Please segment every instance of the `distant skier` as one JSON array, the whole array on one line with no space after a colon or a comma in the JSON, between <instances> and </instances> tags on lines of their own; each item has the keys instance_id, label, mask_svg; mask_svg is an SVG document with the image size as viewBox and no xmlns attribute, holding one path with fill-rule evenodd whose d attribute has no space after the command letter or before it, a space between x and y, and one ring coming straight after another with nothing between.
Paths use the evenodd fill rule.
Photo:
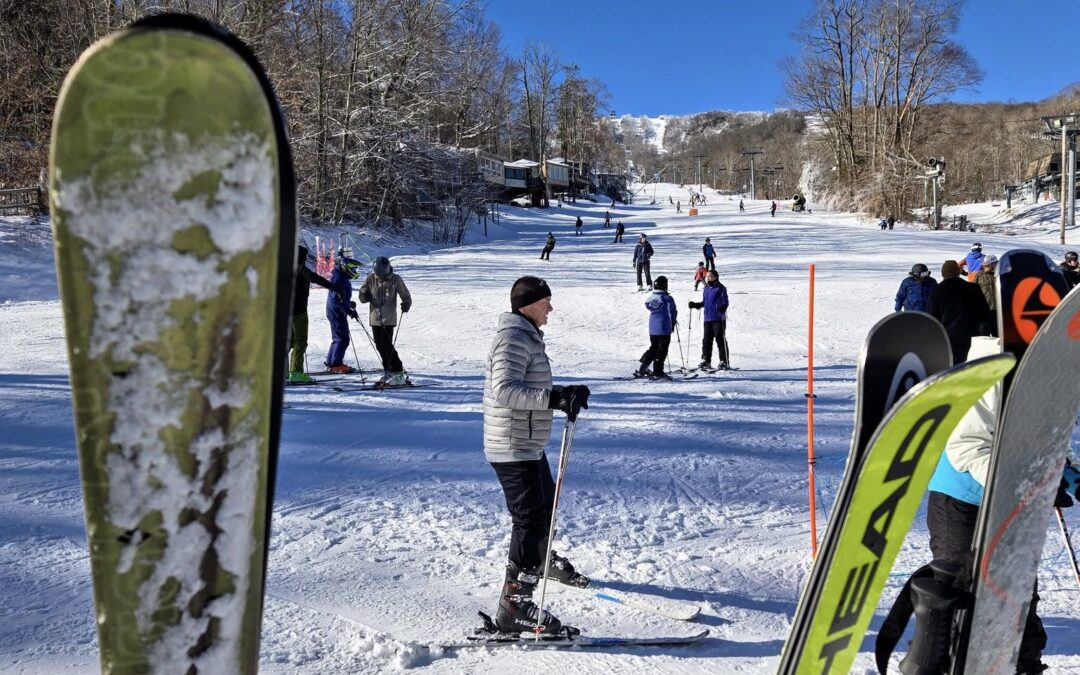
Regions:
<instances>
[{"instance_id":1,"label":"distant skier","mask_svg":"<svg viewBox=\"0 0 1080 675\"><path fill-rule=\"evenodd\" d=\"M305 371L305 355L307 347L309 326L307 309L311 283L314 283L332 292L334 287L330 282L309 269L306 264L309 250L304 244L299 244L298 249L296 276L293 300L290 336L290 355L288 381L294 384L311 383L315 381Z\"/></svg>"},{"instance_id":2,"label":"distant skier","mask_svg":"<svg viewBox=\"0 0 1080 675\"><path fill-rule=\"evenodd\" d=\"M554 237L552 232L549 232L544 246L539 259L550 261L550 252L554 249L556 242L556 238Z\"/></svg>"},{"instance_id":3,"label":"distant skier","mask_svg":"<svg viewBox=\"0 0 1080 675\"><path fill-rule=\"evenodd\" d=\"M360 278L360 263L352 258L352 248L342 247L338 252L330 281L333 291L327 293L326 308L326 315L332 331L332 341L325 362L329 372L339 374L354 373L356 369L342 362L350 341L348 317L358 318L356 303L352 299L352 288L351 281Z\"/></svg>"},{"instance_id":4,"label":"distant skier","mask_svg":"<svg viewBox=\"0 0 1080 675\"><path fill-rule=\"evenodd\" d=\"M605 213L604 228L608 228L610 227L611 217L611 211L609 210Z\"/></svg>"},{"instance_id":5,"label":"distant skier","mask_svg":"<svg viewBox=\"0 0 1080 675\"><path fill-rule=\"evenodd\" d=\"M926 311L940 321L944 326L952 348L954 365L966 361L972 338L977 335L986 335L989 331L990 312L986 300L978 286L967 282L960 278L960 267L956 261L948 260L942 265L941 272L942 280L930 294Z\"/></svg>"},{"instance_id":6,"label":"distant skier","mask_svg":"<svg viewBox=\"0 0 1080 675\"><path fill-rule=\"evenodd\" d=\"M649 368L651 363L652 369L651 376L655 378L671 379L664 369L671 340L671 334L677 324L677 311L674 299L668 293L668 279L664 276L658 276L654 285L654 289L645 302L645 306L650 312L649 324L650 346L639 359L640 363L638 370L634 373L635 377L644 377L650 375Z\"/></svg>"},{"instance_id":7,"label":"distant skier","mask_svg":"<svg viewBox=\"0 0 1080 675\"><path fill-rule=\"evenodd\" d=\"M703 283L705 282L707 270L704 262L699 262L694 275L694 291L698 290L699 283Z\"/></svg>"},{"instance_id":8,"label":"distant skier","mask_svg":"<svg viewBox=\"0 0 1080 675\"><path fill-rule=\"evenodd\" d=\"M582 218L579 215L576 220L575 229L575 236L581 235L583 226Z\"/></svg>"},{"instance_id":9,"label":"distant skier","mask_svg":"<svg viewBox=\"0 0 1080 675\"><path fill-rule=\"evenodd\" d=\"M887 228L887 222L886 218L883 217L879 219L879 224L878 222L879 228L884 232Z\"/></svg>"},{"instance_id":10,"label":"distant skier","mask_svg":"<svg viewBox=\"0 0 1080 675\"><path fill-rule=\"evenodd\" d=\"M928 487L927 524L930 536L929 542L933 558L958 562L970 571L973 560L972 545L979 511L988 477L1001 387L999 383L986 392L961 420L949 438ZM1047 642L1047 636L1037 612L1039 597L1037 581L1025 621L1015 672L1026 674L1040 673L1048 668L1040 659ZM1066 463L1056 505L1071 506L1074 499L1080 499L1079 474L1071 463ZM991 337L976 337L971 341L970 358L999 354L1001 350L999 339Z\"/></svg>"},{"instance_id":11,"label":"distant skier","mask_svg":"<svg viewBox=\"0 0 1080 675\"><path fill-rule=\"evenodd\" d=\"M702 250L703 256L705 259L706 268L714 271L716 270L715 263L715 251L710 238L706 237Z\"/></svg>"},{"instance_id":12,"label":"distant skier","mask_svg":"<svg viewBox=\"0 0 1080 675\"><path fill-rule=\"evenodd\" d=\"M744 203L742 198L740 198L738 207L740 213L745 211Z\"/></svg>"},{"instance_id":13,"label":"distant skier","mask_svg":"<svg viewBox=\"0 0 1080 675\"><path fill-rule=\"evenodd\" d=\"M651 289L653 285L650 268L650 261L653 254L653 248L645 234L641 234L638 243L635 247L633 258L633 263L635 267L638 290L644 290L642 283L642 274L644 271L645 279Z\"/></svg>"},{"instance_id":14,"label":"distant skier","mask_svg":"<svg viewBox=\"0 0 1080 675\"><path fill-rule=\"evenodd\" d=\"M967 275L968 281L974 281L975 275L981 268L984 256L982 249L981 243L976 242L972 244L970 252L966 255L964 259L958 262L960 266L960 271Z\"/></svg>"},{"instance_id":15,"label":"distant skier","mask_svg":"<svg viewBox=\"0 0 1080 675\"><path fill-rule=\"evenodd\" d=\"M681 213L681 201L677 201L676 204L676 211L677 213Z\"/></svg>"},{"instance_id":16,"label":"distant skier","mask_svg":"<svg viewBox=\"0 0 1080 675\"><path fill-rule=\"evenodd\" d=\"M716 342L718 361L718 370L729 370L729 356L727 351L726 332L726 312L728 308L728 294L725 286L719 282L716 270L710 270L707 275L706 285L703 292L702 302L689 302L690 309L703 309L703 325L704 333L701 360L698 367L702 369L711 369L712 343Z\"/></svg>"},{"instance_id":17,"label":"distant skier","mask_svg":"<svg viewBox=\"0 0 1080 675\"><path fill-rule=\"evenodd\" d=\"M770 213L772 217L775 217L775 213L777 209L777 205L775 201L772 201L771 204Z\"/></svg>"},{"instance_id":18,"label":"distant skier","mask_svg":"<svg viewBox=\"0 0 1080 675\"><path fill-rule=\"evenodd\" d=\"M888 230L893 230L896 220L894 216L890 214L887 219L887 222Z\"/></svg>"},{"instance_id":19,"label":"distant skier","mask_svg":"<svg viewBox=\"0 0 1080 675\"><path fill-rule=\"evenodd\" d=\"M550 289L543 279L526 275L518 279L510 290L511 312L501 313L488 355L483 398L484 452L500 483L512 522L508 560L495 618L499 630L506 633L532 632L538 622L539 610L531 598L542 576L554 497L554 483L545 450L551 435L554 410L560 410L572 418L588 407L589 387L581 385L554 386L542 330L552 309ZM589 578L577 573L570 561L554 552L548 571L549 578L577 586L588 586ZM540 624L543 634L559 634L562 623L545 610Z\"/></svg>"},{"instance_id":20,"label":"distant skier","mask_svg":"<svg viewBox=\"0 0 1080 675\"><path fill-rule=\"evenodd\" d=\"M930 295L938 285L937 280L932 277L927 266L921 262L913 265L908 275L901 283L895 298L895 304L894 311L926 311Z\"/></svg>"},{"instance_id":21,"label":"distant skier","mask_svg":"<svg viewBox=\"0 0 1080 675\"><path fill-rule=\"evenodd\" d=\"M400 308L403 315L411 309L411 296L404 282L399 275L395 273L389 259L383 255L373 261L373 271L365 280L359 291L359 298L362 303L370 303L369 322L374 342L381 359L384 372L384 383L392 385L406 385L407 381L402 363L394 345L394 330L398 323L397 311L399 294L401 299Z\"/></svg>"},{"instance_id":22,"label":"distant skier","mask_svg":"<svg viewBox=\"0 0 1080 675\"><path fill-rule=\"evenodd\" d=\"M1080 263L1077 252L1070 251L1065 254L1064 262L1060 263L1060 268L1065 277L1070 289L1080 284Z\"/></svg>"},{"instance_id":23,"label":"distant skier","mask_svg":"<svg viewBox=\"0 0 1080 675\"><path fill-rule=\"evenodd\" d=\"M671 195L669 195L669 204L674 204L674 201Z\"/></svg>"},{"instance_id":24,"label":"distant skier","mask_svg":"<svg viewBox=\"0 0 1080 675\"><path fill-rule=\"evenodd\" d=\"M992 315L996 312L996 267L998 263L998 259L996 255L990 254L984 257L982 261L980 270L975 274L975 283L977 283L986 300ZM996 321L993 321L993 327L996 328ZM996 334L996 331L988 331L992 334Z\"/></svg>"},{"instance_id":25,"label":"distant skier","mask_svg":"<svg viewBox=\"0 0 1080 675\"><path fill-rule=\"evenodd\" d=\"M622 243L625 230L624 224L620 221L618 221L616 226L615 237L612 243Z\"/></svg>"}]
</instances>

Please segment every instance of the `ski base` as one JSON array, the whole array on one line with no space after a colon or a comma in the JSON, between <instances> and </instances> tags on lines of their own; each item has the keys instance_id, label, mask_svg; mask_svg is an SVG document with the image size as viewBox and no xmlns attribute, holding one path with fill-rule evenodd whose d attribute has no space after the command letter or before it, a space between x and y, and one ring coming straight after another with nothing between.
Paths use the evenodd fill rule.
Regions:
<instances>
[{"instance_id":1,"label":"ski base","mask_svg":"<svg viewBox=\"0 0 1080 675\"><path fill-rule=\"evenodd\" d=\"M340 377L331 377L327 378L320 378L309 381L290 381L286 380L285 385L286 387L309 386L319 385L339 381L344 378Z\"/></svg>"}]
</instances>

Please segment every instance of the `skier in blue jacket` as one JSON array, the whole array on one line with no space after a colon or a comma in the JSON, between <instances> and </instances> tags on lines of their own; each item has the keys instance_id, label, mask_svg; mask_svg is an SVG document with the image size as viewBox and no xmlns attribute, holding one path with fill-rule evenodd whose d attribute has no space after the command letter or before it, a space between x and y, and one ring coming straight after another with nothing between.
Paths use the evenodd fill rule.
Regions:
<instances>
[{"instance_id":1,"label":"skier in blue jacket","mask_svg":"<svg viewBox=\"0 0 1080 675\"><path fill-rule=\"evenodd\" d=\"M710 270L707 274L702 302L689 302L690 309L702 309L704 318L703 323L704 332L701 361L697 367L704 369L711 369L712 344L716 343L719 362L717 367L721 370L729 369L729 358L725 333L726 329L726 312L728 308L728 294L725 286L719 282L716 270Z\"/></svg>"},{"instance_id":2,"label":"skier in blue jacket","mask_svg":"<svg viewBox=\"0 0 1080 675\"><path fill-rule=\"evenodd\" d=\"M976 273L980 271L982 267L984 256L982 249L981 243L976 242L972 244L970 251L960 263L961 271L967 275L968 281L973 281Z\"/></svg>"},{"instance_id":3,"label":"skier in blue jacket","mask_svg":"<svg viewBox=\"0 0 1080 675\"><path fill-rule=\"evenodd\" d=\"M640 367L635 373L636 378L649 375L649 364L652 363L652 377L657 378L672 379L664 370L664 366L670 345L670 337L677 323L677 311L674 300L668 293L668 279L664 276L658 276L655 281L653 290L645 302L645 306L650 312L649 324L650 338L650 346L640 358Z\"/></svg>"},{"instance_id":4,"label":"skier in blue jacket","mask_svg":"<svg viewBox=\"0 0 1080 675\"><path fill-rule=\"evenodd\" d=\"M332 331L332 341L326 359L326 365L329 372L341 374L354 373L354 368L343 363L343 359L350 342L349 330L347 317L358 318L355 301L351 299L352 289L351 280L358 279L360 274L360 263L351 257L351 248L341 248L338 253L335 266L330 279L333 290L327 293L326 312Z\"/></svg>"},{"instance_id":5,"label":"skier in blue jacket","mask_svg":"<svg viewBox=\"0 0 1080 675\"><path fill-rule=\"evenodd\" d=\"M707 270L716 270L715 263L715 249L711 243L711 239L707 237L702 248L703 257L705 258L705 266Z\"/></svg>"},{"instance_id":6,"label":"skier in blue jacket","mask_svg":"<svg viewBox=\"0 0 1080 675\"><path fill-rule=\"evenodd\" d=\"M931 276L928 268L925 264L917 263L912 268L908 276L902 281L896 296L894 311L920 311L925 312L927 308L927 303L931 293L937 286L937 281Z\"/></svg>"}]
</instances>

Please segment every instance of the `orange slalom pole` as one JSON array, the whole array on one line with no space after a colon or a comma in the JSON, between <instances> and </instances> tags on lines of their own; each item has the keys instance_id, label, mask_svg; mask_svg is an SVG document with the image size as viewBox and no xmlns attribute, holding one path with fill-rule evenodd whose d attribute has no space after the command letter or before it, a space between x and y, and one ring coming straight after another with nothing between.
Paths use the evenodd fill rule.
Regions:
<instances>
[{"instance_id":1,"label":"orange slalom pole","mask_svg":"<svg viewBox=\"0 0 1080 675\"><path fill-rule=\"evenodd\" d=\"M812 557L816 558L817 550L816 504L814 438L814 399L813 380L814 312L815 264L809 264L809 308L807 390L806 396L807 400L808 469L810 526Z\"/></svg>"}]
</instances>

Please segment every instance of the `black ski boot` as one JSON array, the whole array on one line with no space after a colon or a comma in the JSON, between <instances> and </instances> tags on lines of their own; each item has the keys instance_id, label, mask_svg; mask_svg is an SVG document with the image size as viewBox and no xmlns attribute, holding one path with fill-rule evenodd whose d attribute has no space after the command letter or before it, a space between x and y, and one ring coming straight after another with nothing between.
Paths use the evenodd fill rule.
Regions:
<instances>
[{"instance_id":1,"label":"black ski boot","mask_svg":"<svg viewBox=\"0 0 1080 675\"><path fill-rule=\"evenodd\" d=\"M554 550L551 553L551 562L548 569L548 578L563 584L583 588L587 587L590 583L590 579L584 575L576 571L574 567L566 557L559 556Z\"/></svg>"},{"instance_id":2,"label":"black ski boot","mask_svg":"<svg viewBox=\"0 0 1080 675\"><path fill-rule=\"evenodd\" d=\"M649 372L648 366L646 363L642 363L640 367L633 373L634 377L639 378L643 378L648 376Z\"/></svg>"},{"instance_id":3,"label":"black ski boot","mask_svg":"<svg viewBox=\"0 0 1080 675\"><path fill-rule=\"evenodd\" d=\"M540 579L536 572L519 570L513 562L507 564L506 575L495 618L495 623L499 632L508 634L535 633L537 626L538 608L531 598ZM559 635L563 633L561 622L545 610L540 631L541 635Z\"/></svg>"}]
</instances>

